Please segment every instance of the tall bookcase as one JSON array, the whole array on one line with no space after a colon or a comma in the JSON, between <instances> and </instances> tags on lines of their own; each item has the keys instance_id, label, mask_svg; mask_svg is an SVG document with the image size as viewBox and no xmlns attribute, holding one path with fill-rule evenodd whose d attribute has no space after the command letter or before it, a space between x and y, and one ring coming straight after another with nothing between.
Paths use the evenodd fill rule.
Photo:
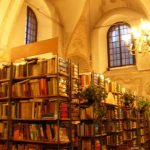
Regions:
<instances>
[{"instance_id":1,"label":"tall bookcase","mask_svg":"<svg viewBox=\"0 0 150 150\"><path fill-rule=\"evenodd\" d=\"M11 105L11 150L15 149L19 150L32 148L33 149L50 149L48 150L57 149L71 149L71 134L70 115L69 111L70 105L70 97L69 93L70 79L69 70L70 64L69 60L65 60L57 55L49 59L44 60L40 60L36 58L29 58L24 60L23 64L13 64L12 94Z\"/></svg>"},{"instance_id":2,"label":"tall bookcase","mask_svg":"<svg viewBox=\"0 0 150 150\"><path fill-rule=\"evenodd\" d=\"M101 118L101 122L97 121L95 112L97 108L96 106L96 102L95 101L92 105L85 107L81 107L80 110L80 119L81 121L79 126L79 130L80 148L82 150L86 149L89 150L98 150L102 149L105 150L106 148L106 125L105 127L106 116L104 116ZM104 80L99 77L98 74L92 73L88 72L90 73L86 73L80 74L80 83L81 89L87 88L87 87L91 85L94 86L98 86L104 91L105 91L104 86ZM101 107L105 107L104 101L105 101L104 97L101 97Z\"/></svg>"},{"instance_id":3,"label":"tall bookcase","mask_svg":"<svg viewBox=\"0 0 150 150\"><path fill-rule=\"evenodd\" d=\"M11 68L9 63L3 63L1 64L0 65L0 149L2 149L7 150L10 138L10 106L11 94L10 90L11 92L11 78L10 76L11 72Z\"/></svg>"},{"instance_id":4,"label":"tall bookcase","mask_svg":"<svg viewBox=\"0 0 150 150\"><path fill-rule=\"evenodd\" d=\"M35 57L29 57L19 62L12 63L8 65L3 65L0 71L0 149L9 150L39 149L40 150L65 150L78 149L77 125L76 125L79 121L79 107L78 100L76 96L78 91L78 66L74 64L69 60L66 60L56 55L48 59L39 59Z\"/></svg>"},{"instance_id":5,"label":"tall bookcase","mask_svg":"<svg viewBox=\"0 0 150 150\"><path fill-rule=\"evenodd\" d=\"M80 121L80 102L78 98L79 82L79 66L71 62L70 74L71 76L70 85L71 83L70 89L71 93L70 91L71 107L70 106L71 112L71 118L70 116L71 120L72 132L71 131L72 146L72 150L78 150L79 148L79 141L78 132L78 128Z\"/></svg>"}]
</instances>

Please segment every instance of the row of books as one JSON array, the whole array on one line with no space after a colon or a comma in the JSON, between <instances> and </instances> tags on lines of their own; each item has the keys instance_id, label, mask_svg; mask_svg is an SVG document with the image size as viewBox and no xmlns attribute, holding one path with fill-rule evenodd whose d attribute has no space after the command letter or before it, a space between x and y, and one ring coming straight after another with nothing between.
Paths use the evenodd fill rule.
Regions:
<instances>
[{"instance_id":1,"label":"row of books","mask_svg":"<svg viewBox=\"0 0 150 150\"><path fill-rule=\"evenodd\" d=\"M12 103L11 108L11 115L12 119L16 119L14 118L21 119L58 119L58 116L60 116L60 119L64 119L69 118L69 104L61 101L60 106L57 101L52 101L40 99L31 99L29 100L21 100L15 103ZM59 115L58 112L58 108L59 110Z\"/></svg>"},{"instance_id":2,"label":"row of books","mask_svg":"<svg viewBox=\"0 0 150 150\"><path fill-rule=\"evenodd\" d=\"M123 130L122 122L120 121L115 122L117 121L114 122L111 122L111 121L107 123L106 126L106 130L108 133L115 132L119 132Z\"/></svg>"},{"instance_id":3,"label":"row of books","mask_svg":"<svg viewBox=\"0 0 150 150\"><path fill-rule=\"evenodd\" d=\"M32 144L22 144L18 143L20 144L14 144L11 146L11 150L53 150L57 149L57 145L53 146L54 147L50 146L50 147L45 145L43 146L44 145ZM62 147L60 147L59 150L68 150L68 148ZM8 150L6 149L1 149L4 150Z\"/></svg>"},{"instance_id":4,"label":"row of books","mask_svg":"<svg viewBox=\"0 0 150 150\"><path fill-rule=\"evenodd\" d=\"M53 58L45 59L39 59L35 57L36 58L28 58L19 62L17 62L13 63L13 77L16 78L23 77L34 76L38 76L51 74L62 73L68 74L69 72L69 61L64 59L64 58L59 57L55 56L51 57ZM0 71L0 79L9 79L10 77L10 73L11 65L1 64ZM71 66L71 71L72 77L77 78L78 78L78 66L72 63Z\"/></svg>"},{"instance_id":5,"label":"row of books","mask_svg":"<svg viewBox=\"0 0 150 150\"><path fill-rule=\"evenodd\" d=\"M146 133L145 129L146 128L140 128L140 135L145 135L145 131Z\"/></svg>"},{"instance_id":6,"label":"row of books","mask_svg":"<svg viewBox=\"0 0 150 150\"><path fill-rule=\"evenodd\" d=\"M5 143L0 143L0 150L7 150L7 144Z\"/></svg>"},{"instance_id":7,"label":"row of books","mask_svg":"<svg viewBox=\"0 0 150 150\"><path fill-rule=\"evenodd\" d=\"M107 145L121 145L123 143L123 139L121 134L110 134L112 135L107 135L106 139L107 143L106 141Z\"/></svg>"},{"instance_id":8,"label":"row of books","mask_svg":"<svg viewBox=\"0 0 150 150\"><path fill-rule=\"evenodd\" d=\"M4 82L0 84L0 98L7 97L9 96L9 86L10 86L8 82Z\"/></svg>"},{"instance_id":9,"label":"row of books","mask_svg":"<svg viewBox=\"0 0 150 150\"><path fill-rule=\"evenodd\" d=\"M104 84L105 85L105 89L108 94L110 92L115 93L122 93L122 89L121 85L116 82L117 81L112 81L106 80Z\"/></svg>"},{"instance_id":10,"label":"row of books","mask_svg":"<svg viewBox=\"0 0 150 150\"><path fill-rule=\"evenodd\" d=\"M125 119L123 118L128 119L138 118L137 117L138 114L134 114L133 111L134 110L125 110L121 108L117 107L107 107L107 112L105 116L106 118L111 119ZM94 110L93 106L91 106L84 109L81 109L80 112L81 119L93 119L94 117Z\"/></svg>"},{"instance_id":11,"label":"row of books","mask_svg":"<svg viewBox=\"0 0 150 150\"><path fill-rule=\"evenodd\" d=\"M75 64L72 63L71 67L71 71L72 77L77 78L78 80L79 76L79 67Z\"/></svg>"},{"instance_id":12,"label":"row of books","mask_svg":"<svg viewBox=\"0 0 150 150\"><path fill-rule=\"evenodd\" d=\"M82 145L82 149L80 150L107 150L107 148L105 144L100 142L99 139L96 139L94 143L93 143L91 139L85 139L87 140L83 139L81 145Z\"/></svg>"},{"instance_id":13,"label":"row of books","mask_svg":"<svg viewBox=\"0 0 150 150\"><path fill-rule=\"evenodd\" d=\"M28 97L32 96L36 97L41 96L49 96L58 95L58 93L63 95L65 96L69 95L67 94L68 90L68 83L67 78L60 77L58 82L56 78L49 78L48 80L44 78L38 79L26 80L13 84L12 89L12 96L15 97Z\"/></svg>"},{"instance_id":14,"label":"row of books","mask_svg":"<svg viewBox=\"0 0 150 150\"><path fill-rule=\"evenodd\" d=\"M129 140L132 136L132 138L136 136L137 132L137 130L133 130L127 131L129 130L123 130L123 127L122 122L110 122L106 124L101 126L101 127L91 123L84 123L84 122L80 124L80 136L93 136L95 132L95 135L99 135L103 134L102 135L107 133L108 134L115 133L122 134L122 133L124 134L124 138L126 139L129 138Z\"/></svg>"},{"instance_id":15,"label":"row of books","mask_svg":"<svg viewBox=\"0 0 150 150\"><path fill-rule=\"evenodd\" d=\"M6 102L2 103L0 103L0 119L7 119L8 115L8 103Z\"/></svg>"},{"instance_id":16,"label":"row of books","mask_svg":"<svg viewBox=\"0 0 150 150\"><path fill-rule=\"evenodd\" d=\"M98 123L94 123L94 131L95 135L106 135L107 131L106 126L104 122L102 122L100 126Z\"/></svg>"},{"instance_id":17,"label":"row of books","mask_svg":"<svg viewBox=\"0 0 150 150\"><path fill-rule=\"evenodd\" d=\"M91 84L92 78L91 77L91 73L88 73L84 74L80 74L80 84L81 88L83 88L87 87Z\"/></svg>"},{"instance_id":18,"label":"row of books","mask_svg":"<svg viewBox=\"0 0 150 150\"><path fill-rule=\"evenodd\" d=\"M17 123L13 125L13 140L24 140L39 141L43 141L56 142L57 144L58 140L62 142L67 142L71 141L69 140L67 127L59 127L55 124L35 124L21 123ZM58 133L58 129L59 131L59 136Z\"/></svg>"},{"instance_id":19,"label":"row of books","mask_svg":"<svg viewBox=\"0 0 150 150\"><path fill-rule=\"evenodd\" d=\"M131 140L137 137L137 131L136 130L128 131L127 130L123 132L123 139L126 140Z\"/></svg>"},{"instance_id":20,"label":"row of books","mask_svg":"<svg viewBox=\"0 0 150 150\"><path fill-rule=\"evenodd\" d=\"M0 139L7 139L8 135L8 122L6 121L2 122L0 122Z\"/></svg>"},{"instance_id":21,"label":"row of books","mask_svg":"<svg viewBox=\"0 0 150 150\"><path fill-rule=\"evenodd\" d=\"M80 136L94 136L94 124L92 124L88 123L90 124L82 122L80 125L80 130L79 128L80 134Z\"/></svg>"},{"instance_id":22,"label":"row of books","mask_svg":"<svg viewBox=\"0 0 150 150\"><path fill-rule=\"evenodd\" d=\"M109 134L113 132L117 133L121 133L123 130L122 123L120 122L114 122L110 123L100 126L98 124L88 123L84 123L84 122L80 124L80 132L79 132L81 136L94 136L94 134L97 135L103 135L107 133Z\"/></svg>"},{"instance_id":23,"label":"row of books","mask_svg":"<svg viewBox=\"0 0 150 150\"><path fill-rule=\"evenodd\" d=\"M144 144L148 139L148 137L146 136L141 136L140 141L141 144Z\"/></svg>"},{"instance_id":24,"label":"row of books","mask_svg":"<svg viewBox=\"0 0 150 150\"><path fill-rule=\"evenodd\" d=\"M119 108L112 107L108 108L107 106L107 109L106 118L111 119L122 119L123 117L123 110Z\"/></svg>"},{"instance_id":25,"label":"row of books","mask_svg":"<svg viewBox=\"0 0 150 150\"><path fill-rule=\"evenodd\" d=\"M71 93L73 98L77 97L77 96L79 89L79 80L77 79L72 79L71 89Z\"/></svg>"},{"instance_id":26,"label":"row of books","mask_svg":"<svg viewBox=\"0 0 150 150\"><path fill-rule=\"evenodd\" d=\"M124 118L129 119L135 118L139 118L139 116L140 114L136 111L132 109L125 109L124 108L123 113Z\"/></svg>"},{"instance_id":27,"label":"row of books","mask_svg":"<svg viewBox=\"0 0 150 150\"><path fill-rule=\"evenodd\" d=\"M11 150L42 150L43 148L43 146L42 145L32 144L14 144L11 146Z\"/></svg>"},{"instance_id":28,"label":"row of books","mask_svg":"<svg viewBox=\"0 0 150 150\"><path fill-rule=\"evenodd\" d=\"M116 93L122 93L123 91L123 87L115 81L110 81L110 80L106 78L106 80L104 76L93 72L88 72L90 73L84 73L80 74L80 84L82 88L84 88L90 85L90 84L94 85L98 85L105 88L105 90L108 94L109 92Z\"/></svg>"},{"instance_id":29,"label":"row of books","mask_svg":"<svg viewBox=\"0 0 150 150\"><path fill-rule=\"evenodd\" d=\"M128 129L137 129L138 125L137 121L133 120L126 120L128 121L124 121L123 126L123 128L127 130Z\"/></svg>"},{"instance_id":30,"label":"row of books","mask_svg":"<svg viewBox=\"0 0 150 150\"><path fill-rule=\"evenodd\" d=\"M80 109L80 118L81 120L88 119L94 119L94 110L93 106L90 106L84 109Z\"/></svg>"},{"instance_id":31,"label":"row of books","mask_svg":"<svg viewBox=\"0 0 150 150\"><path fill-rule=\"evenodd\" d=\"M80 120L80 116L79 111L80 113L79 107L75 105L71 105L71 116L72 120Z\"/></svg>"},{"instance_id":32,"label":"row of books","mask_svg":"<svg viewBox=\"0 0 150 150\"><path fill-rule=\"evenodd\" d=\"M5 79L9 79L10 77L10 65L6 64L2 65L1 64L0 71L0 80Z\"/></svg>"},{"instance_id":33,"label":"row of books","mask_svg":"<svg viewBox=\"0 0 150 150\"><path fill-rule=\"evenodd\" d=\"M14 73L13 71L13 76L16 78L20 77L35 76L51 74L62 73L68 74L69 72L68 67L69 63L68 60L66 60L60 57L56 58L58 57L53 57L50 59L39 59L35 58L29 59L25 59L28 60L21 63L16 63L16 64L14 63L13 67Z\"/></svg>"}]
</instances>

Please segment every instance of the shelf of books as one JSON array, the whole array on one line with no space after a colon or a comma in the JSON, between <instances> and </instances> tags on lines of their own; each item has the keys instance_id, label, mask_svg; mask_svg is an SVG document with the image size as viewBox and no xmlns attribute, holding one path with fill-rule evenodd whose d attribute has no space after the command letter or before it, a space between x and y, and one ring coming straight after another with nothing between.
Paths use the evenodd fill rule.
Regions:
<instances>
[{"instance_id":1,"label":"shelf of books","mask_svg":"<svg viewBox=\"0 0 150 150\"><path fill-rule=\"evenodd\" d=\"M12 69L13 69L12 87L11 110L11 149L14 150L32 149L47 150L45 149L52 150L56 149L61 150L67 150L71 149L71 136L70 114L69 110L70 106L70 97L69 93L70 77L69 71L70 61L62 58L57 55L47 59L34 57L30 58L27 58L22 61L13 63Z\"/></svg>"},{"instance_id":2,"label":"shelf of books","mask_svg":"<svg viewBox=\"0 0 150 150\"><path fill-rule=\"evenodd\" d=\"M80 104L78 96L79 82L79 69L78 65L75 64L71 62L71 66L70 71L71 76L70 85L71 83L70 89L71 93L70 91L71 107L70 106L71 112L71 120L72 130L71 134L72 142L72 150L78 150L79 146L78 129L78 128L80 121Z\"/></svg>"},{"instance_id":3,"label":"shelf of books","mask_svg":"<svg viewBox=\"0 0 150 150\"><path fill-rule=\"evenodd\" d=\"M90 104L92 105L87 105L87 103L84 107L84 100L81 99L80 102L81 107L80 108L80 119L81 121L79 126L79 130L80 148L82 150L86 149L89 150L95 150L106 149L106 133L105 118L104 116L101 120L101 123L97 122L96 118L95 120L95 115L96 107L95 103ZM97 74L92 73L88 72L90 73L86 73L80 74L80 90L84 90L85 89L91 85L97 85L98 87L98 83L104 90L104 82L98 78ZM102 99L102 100L104 104L104 99Z\"/></svg>"},{"instance_id":4,"label":"shelf of books","mask_svg":"<svg viewBox=\"0 0 150 150\"><path fill-rule=\"evenodd\" d=\"M86 88L91 85L100 86L104 91L106 96L101 102L101 107L105 108L105 112L102 117L98 121L95 117L96 110L95 108L95 104L91 105L87 107L80 108L80 116L81 122L79 128L79 135L81 143L81 150L88 148L87 150L101 150L99 149L106 150L104 149L111 150L121 150L142 149L144 145L146 145L143 150L148 149L149 133L148 135L149 130L148 121L148 117L145 117L144 113L140 114L140 110L137 103L137 97L129 91L125 90L122 86L114 81L109 81L111 80L99 74L91 73L85 73L80 75L80 84L82 89Z\"/></svg>"},{"instance_id":5,"label":"shelf of books","mask_svg":"<svg viewBox=\"0 0 150 150\"><path fill-rule=\"evenodd\" d=\"M139 113L139 142L142 150L146 150L144 149L148 150L150 148L149 145L150 136L149 133L150 129L149 128L149 122L147 117L141 110Z\"/></svg>"},{"instance_id":6,"label":"shelf of books","mask_svg":"<svg viewBox=\"0 0 150 150\"><path fill-rule=\"evenodd\" d=\"M9 124L10 116L10 97L11 99L10 86L11 85L10 78L11 71L10 64L8 63L1 63L0 66L0 149L6 149L8 148L9 138L9 126L10 122Z\"/></svg>"}]
</instances>

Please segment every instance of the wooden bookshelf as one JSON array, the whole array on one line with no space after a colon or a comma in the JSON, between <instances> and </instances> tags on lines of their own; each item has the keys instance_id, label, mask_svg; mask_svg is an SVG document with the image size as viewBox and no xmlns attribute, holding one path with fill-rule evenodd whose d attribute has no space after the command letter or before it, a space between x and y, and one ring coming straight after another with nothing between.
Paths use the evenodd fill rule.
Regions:
<instances>
[{"instance_id":1,"label":"wooden bookshelf","mask_svg":"<svg viewBox=\"0 0 150 150\"><path fill-rule=\"evenodd\" d=\"M28 60L22 65L14 63L12 67L14 71L13 74L12 83L11 116L11 121L12 135L11 142L19 144L20 142L20 146L25 143L40 144L41 148L46 146L44 144L48 145L47 147L55 146L55 149L59 150L60 146L64 145L71 148L71 139L69 134L71 129L69 111L70 100L69 91L69 72L68 68L70 63L69 60L64 60L58 56L52 57L53 63L57 66L50 66L52 67L56 67L51 74L46 72L48 72L48 68L44 70L44 75L38 75L39 71L34 71L35 68L41 71L43 67L51 67L47 64L51 61L51 59L45 60L40 60L38 63L38 60L33 58ZM47 141L47 139L51 134L51 140ZM18 132L22 134L18 138ZM23 71L25 73L20 73ZM54 141L57 139L57 142Z\"/></svg>"}]
</instances>

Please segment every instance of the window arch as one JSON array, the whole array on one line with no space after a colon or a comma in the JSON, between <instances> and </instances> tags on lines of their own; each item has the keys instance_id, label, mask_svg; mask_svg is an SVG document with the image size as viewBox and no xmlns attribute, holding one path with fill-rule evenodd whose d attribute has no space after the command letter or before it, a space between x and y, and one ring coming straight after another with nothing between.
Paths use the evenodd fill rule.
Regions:
<instances>
[{"instance_id":1,"label":"window arch","mask_svg":"<svg viewBox=\"0 0 150 150\"><path fill-rule=\"evenodd\" d=\"M109 30L108 31L107 37L108 45L108 62L109 68L124 66L131 65L135 64L135 57L133 55L132 56L128 50L128 46L131 44L132 40L132 38L128 41L128 45L126 44L125 43L124 39L126 36L130 36L131 38L130 30L130 26L126 23L118 22L111 26Z\"/></svg>"},{"instance_id":2,"label":"window arch","mask_svg":"<svg viewBox=\"0 0 150 150\"><path fill-rule=\"evenodd\" d=\"M31 8L29 7L27 7L27 15L26 30L26 39L25 40L26 44L30 43L38 41L37 40L37 19L35 14Z\"/></svg>"}]
</instances>

